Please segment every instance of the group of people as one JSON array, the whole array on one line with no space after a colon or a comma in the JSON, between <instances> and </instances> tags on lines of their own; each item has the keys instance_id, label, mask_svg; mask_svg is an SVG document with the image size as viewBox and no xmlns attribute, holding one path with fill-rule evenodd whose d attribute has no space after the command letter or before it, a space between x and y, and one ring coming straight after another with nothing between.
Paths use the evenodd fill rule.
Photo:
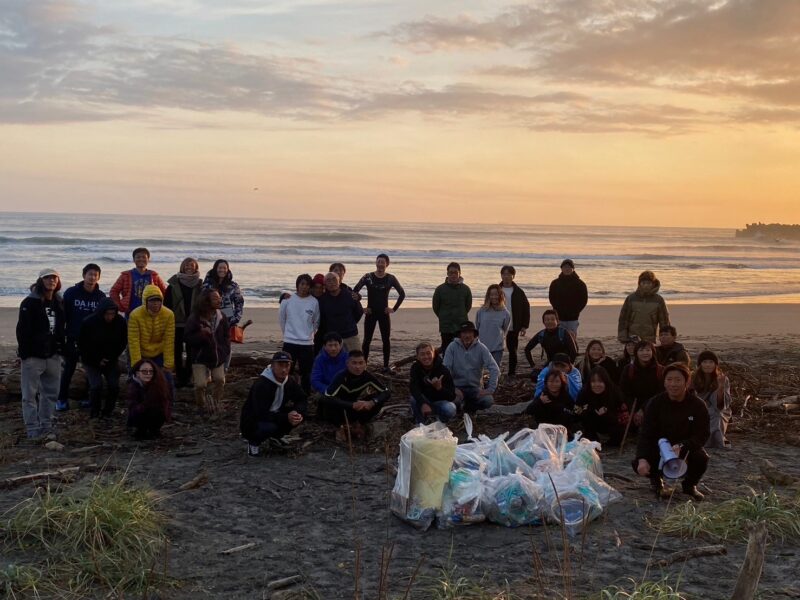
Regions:
<instances>
[{"instance_id":1,"label":"group of people","mask_svg":"<svg viewBox=\"0 0 800 600\"><path fill-rule=\"evenodd\" d=\"M84 365L89 383L90 416L110 416L119 395L119 360L127 349L129 423L139 438L154 438L170 416L175 386L193 385L199 409L214 414L221 401L231 354L231 337L242 318L244 299L227 261L219 259L202 279L196 259L186 258L166 284L148 265L150 253L143 247L133 251L134 268L121 273L107 297L99 288L101 268L92 262L83 269L83 278L60 297L61 279L55 269L43 269L21 306L17 332L22 370L23 416L29 439L52 436L52 411L69 409L69 385L78 361ZM627 432L640 434L634 469L660 487L656 442L664 436L676 443L676 451L690 463L683 489L696 498L702 497L696 486L708 460L704 445L726 446L725 431L730 415L730 387L713 352L703 351L693 374L688 353L679 342L653 272L640 273L637 289L626 298L619 315L618 337L624 348L620 360L609 358L601 341L592 339L581 356L578 345L579 318L588 301L588 291L569 258L549 287L550 308L542 313L542 328L530 337L523 351L537 385L528 410L535 422L561 424L594 440L607 435L606 445L619 445ZM391 393L366 367L376 325L381 335L384 372L391 372L391 315L399 309L406 295L397 277L388 272L389 255L379 254L374 268L351 287L344 283L345 265L333 262L327 274L297 276L294 293L281 295L279 317L284 344L252 387L241 413L241 431L251 455L258 455L264 442L284 446L283 438L309 415L309 405L316 407L316 417L339 425L336 438L363 437ZM410 374L410 413L418 424L434 417L447 422L461 412L474 413L492 406L504 353L508 352L508 378L516 377L519 341L530 327L530 302L515 280L515 267L502 266L499 283L489 285L473 322L469 320L473 297L457 262L447 264L445 281L433 292L432 307L439 323L440 345L420 342ZM538 345L546 359L537 369L533 353ZM357 325L364 318L363 342ZM389 302L391 290L397 294L393 306ZM366 307L360 292L366 288Z\"/></svg>"}]
</instances>

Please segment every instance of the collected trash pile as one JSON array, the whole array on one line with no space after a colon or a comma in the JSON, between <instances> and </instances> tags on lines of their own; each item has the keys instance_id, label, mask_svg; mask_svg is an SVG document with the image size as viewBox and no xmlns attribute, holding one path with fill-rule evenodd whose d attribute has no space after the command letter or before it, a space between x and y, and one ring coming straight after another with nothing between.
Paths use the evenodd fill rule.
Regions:
<instances>
[{"instance_id":1,"label":"collected trash pile","mask_svg":"<svg viewBox=\"0 0 800 600\"><path fill-rule=\"evenodd\" d=\"M459 445L456 438L446 426L438 422L410 430L401 438L398 472L391 500L392 512L405 521L425 531L436 519L439 528L476 523L486 520L509 527L547 523L563 524L570 536L579 533L588 522L598 517L609 504L621 498L620 494L604 481L598 443L583 439L578 434L569 442L566 427L542 424L535 430L524 428L508 439L508 432L492 439L483 435L473 438L469 418L465 417L469 442Z\"/></svg>"}]
</instances>

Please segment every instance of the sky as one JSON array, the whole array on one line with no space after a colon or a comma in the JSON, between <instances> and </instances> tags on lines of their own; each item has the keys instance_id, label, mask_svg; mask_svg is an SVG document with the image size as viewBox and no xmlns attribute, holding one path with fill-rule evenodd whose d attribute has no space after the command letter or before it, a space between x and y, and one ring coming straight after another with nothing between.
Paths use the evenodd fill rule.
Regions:
<instances>
[{"instance_id":1,"label":"sky","mask_svg":"<svg viewBox=\"0 0 800 600\"><path fill-rule=\"evenodd\" d=\"M0 210L100 212L401 221L740 227L750 221L800 223L800 0L543 0L520 3L473 0L127 0L0 0Z\"/></svg>"}]
</instances>

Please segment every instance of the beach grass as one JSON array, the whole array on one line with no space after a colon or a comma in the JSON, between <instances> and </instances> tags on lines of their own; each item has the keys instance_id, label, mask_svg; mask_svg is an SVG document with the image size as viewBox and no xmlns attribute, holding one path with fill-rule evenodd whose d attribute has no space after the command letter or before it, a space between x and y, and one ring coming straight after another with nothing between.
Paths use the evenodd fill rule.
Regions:
<instances>
[{"instance_id":1,"label":"beach grass","mask_svg":"<svg viewBox=\"0 0 800 600\"><path fill-rule=\"evenodd\" d=\"M666 578L658 581L648 581L640 582L630 579L629 585L625 586L613 585L602 590L599 594L599 600L684 600L687 598L678 589L677 584L674 588Z\"/></svg>"},{"instance_id":2,"label":"beach grass","mask_svg":"<svg viewBox=\"0 0 800 600\"><path fill-rule=\"evenodd\" d=\"M33 496L4 513L0 527L0 536L7 548L22 552L23 561L0 572L0 585L8 598L48 597L83 598L93 596L98 589L103 589L107 595L117 597L143 595L166 576L166 559L162 570L158 560L166 550L165 517L157 508L157 498L150 490L128 484L123 476L114 478L100 477L85 486L64 490L47 487L37 489Z\"/></svg>"}]
</instances>

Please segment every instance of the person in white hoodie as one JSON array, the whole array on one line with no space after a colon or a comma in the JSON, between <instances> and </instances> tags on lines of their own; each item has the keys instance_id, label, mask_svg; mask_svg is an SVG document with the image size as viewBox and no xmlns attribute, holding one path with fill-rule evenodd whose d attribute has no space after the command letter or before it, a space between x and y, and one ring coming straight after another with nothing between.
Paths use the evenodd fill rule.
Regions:
<instances>
[{"instance_id":1,"label":"person in white hoodie","mask_svg":"<svg viewBox=\"0 0 800 600\"><path fill-rule=\"evenodd\" d=\"M280 439L303 422L306 413L307 399L302 389L289 375L292 364L292 356L283 351L273 354L271 365L266 368L252 386L241 412L240 425L241 435L248 441L248 456L258 456L260 452L260 445L269 439L275 446L282 447L286 444Z\"/></svg>"},{"instance_id":2,"label":"person in white hoodie","mask_svg":"<svg viewBox=\"0 0 800 600\"><path fill-rule=\"evenodd\" d=\"M297 277L296 284L296 294L289 297L280 302L279 321L283 336L283 344L282 349L293 357L295 369L299 373L302 387L307 395L310 391L310 376L314 361L314 335L319 327L320 319L320 312L318 300L310 293L313 281L309 274L302 274Z\"/></svg>"},{"instance_id":3,"label":"person in white hoodie","mask_svg":"<svg viewBox=\"0 0 800 600\"><path fill-rule=\"evenodd\" d=\"M488 348L478 338L478 331L472 322L466 321L459 327L459 336L448 345L443 362L452 375L456 390L456 403L462 405L464 411L470 413L489 408L493 403L493 394L497 386L500 372L497 364ZM489 382L484 386L484 369L489 371Z\"/></svg>"}]
</instances>

